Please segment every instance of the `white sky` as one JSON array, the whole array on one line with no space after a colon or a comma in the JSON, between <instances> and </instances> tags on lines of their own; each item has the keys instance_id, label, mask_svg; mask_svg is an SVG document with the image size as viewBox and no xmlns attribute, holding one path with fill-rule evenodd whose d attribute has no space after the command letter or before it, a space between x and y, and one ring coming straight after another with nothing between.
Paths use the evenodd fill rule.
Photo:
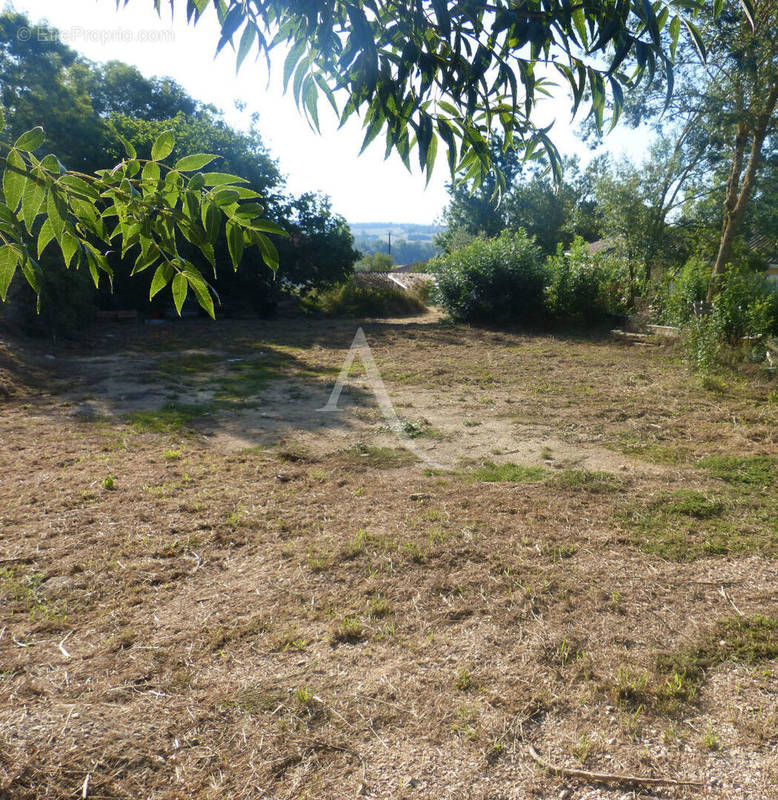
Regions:
<instances>
[{"instance_id":1,"label":"white sky","mask_svg":"<svg viewBox=\"0 0 778 800\"><path fill-rule=\"evenodd\" d=\"M214 60L218 31L214 13L208 13L195 28L186 24L184 2L179 2L176 18L172 22L168 6L160 19L153 10L152 0L133 0L126 8L116 9L114 0L14 0L13 6L37 23L44 19L60 31L64 42L94 61L120 60L138 67L145 75L172 76L195 98L223 109L229 122L236 127L246 127L250 113L259 112L259 129L272 156L278 159L289 190L296 194L319 189L332 197L334 210L353 222L400 222L429 224L438 218L446 201L445 183L449 173L442 152L428 188L418 170L409 174L396 154L385 161L381 136L358 158L363 135L360 122L354 117L339 131L334 115L323 98L320 107L321 136L311 130L292 100L282 92L281 69L274 64L269 88L265 61L255 63L249 57L236 77L234 52L228 47ZM586 147L576 139L569 122L569 101L563 99L546 102L538 121L547 124L557 117L551 136L563 154L577 153L585 164L589 157ZM628 131L616 131L607 141L608 150L640 160L647 140ZM246 104L243 114L235 109L236 100Z\"/></svg>"}]
</instances>

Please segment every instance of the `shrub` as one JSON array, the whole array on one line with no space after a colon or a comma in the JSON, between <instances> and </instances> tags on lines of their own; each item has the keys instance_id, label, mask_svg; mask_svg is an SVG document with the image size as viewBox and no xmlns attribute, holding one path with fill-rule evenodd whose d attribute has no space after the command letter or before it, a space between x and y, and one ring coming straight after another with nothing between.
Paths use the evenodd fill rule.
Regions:
<instances>
[{"instance_id":1,"label":"shrub","mask_svg":"<svg viewBox=\"0 0 778 800\"><path fill-rule=\"evenodd\" d=\"M556 254L548 258L547 267L549 283L546 296L548 310L552 316L563 319L572 319L590 323L601 320L612 310L608 306L609 297L606 288L609 283L607 271L600 259L590 253L586 244L581 238L577 237L568 252L563 252L562 244L558 245Z\"/></svg>"},{"instance_id":2,"label":"shrub","mask_svg":"<svg viewBox=\"0 0 778 800\"><path fill-rule=\"evenodd\" d=\"M329 290L311 293L301 301L303 309L310 312L320 312L328 315L350 317L376 317L409 316L424 313L427 309L419 295L414 292L401 289L382 281L375 281L368 284L362 284L354 277L346 282Z\"/></svg>"},{"instance_id":3,"label":"shrub","mask_svg":"<svg viewBox=\"0 0 778 800\"><path fill-rule=\"evenodd\" d=\"M355 265L353 269L357 272L385 272L389 271L393 268L394 264L392 256L386 253L365 254Z\"/></svg>"},{"instance_id":4,"label":"shrub","mask_svg":"<svg viewBox=\"0 0 778 800\"><path fill-rule=\"evenodd\" d=\"M477 322L533 321L543 316L544 274L539 249L524 230L514 233L504 232L495 239L477 239L463 249L435 259L431 262L430 270L436 274L437 281L434 295L436 300L455 320Z\"/></svg>"},{"instance_id":5,"label":"shrub","mask_svg":"<svg viewBox=\"0 0 778 800\"><path fill-rule=\"evenodd\" d=\"M658 300L662 308L661 319L664 323L672 325L682 325L692 320L705 302L711 270L710 263L699 256L691 256L676 275L668 279L666 283L661 287Z\"/></svg>"},{"instance_id":6,"label":"shrub","mask_svg":"<svg viewBox=\"0 0 778 800\"><path fill-rule=\"evenodd\" d=\"M705 376L713 372L720 360L720 356L724 341L724 333L720 318L715 314L696 313L692 315L683 326L683 342L687 360L692 368Z\"/></svg>"},{"instance_id":7,"label":"shrub","mask_svg":"<svg viewBox=\"0 0 778 800\"><path fill-rule=\"evenodd\" d=\"M765 335L778 332L778 292L767 280L763 273L747 266L730 266L721 278L710 314L716 318L708 324L716 329L721 339L735 345L742 337ZM688 260L678 274L668 283L660 297L663 321L687 327L699 327L699 318L705 303L711 268L709 262L695 255Z\"/></svg>"},{"instance_id":8,"label":"shrub","mask_svg":"<svg viewBox=\"0 0 778 800\"><path fill-rule=\"evenodd\" d=\"M778 292L767 280L763 273L741 268L729 268L722 277L719 291L714 300L714 308L713 313L719 317L721 327L728 341L734 345L744 336L762 336L778 332Z\"/></svg>"}]
</instances>

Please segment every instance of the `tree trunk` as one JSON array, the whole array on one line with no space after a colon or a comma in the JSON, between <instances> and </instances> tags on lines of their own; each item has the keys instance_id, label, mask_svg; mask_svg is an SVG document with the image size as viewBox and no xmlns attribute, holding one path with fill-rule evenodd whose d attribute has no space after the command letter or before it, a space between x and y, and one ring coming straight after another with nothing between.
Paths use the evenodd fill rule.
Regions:
<instances>
[{"instance_id":1,"label":"tree trunk","mask_svg":"<svg viewBox=\"0 0 778 800\"><path fill-rule=\"evenodd\" d=\"M756 126L752 134L752 143L747 165L743 175L743 162L749 134L744 123L739 123L735 141L735 148L727 186L724 217L718 253L712 269L707 296L707 302L712 303L718 281L731 256L732 246L741 224L756 181L756 174L761 161L762 149L767 133L768 126L778 100L778 82L771 87L764 110L758 117ZM741 173L743 177L741 186Z\"/></svg>"}]
</instances>

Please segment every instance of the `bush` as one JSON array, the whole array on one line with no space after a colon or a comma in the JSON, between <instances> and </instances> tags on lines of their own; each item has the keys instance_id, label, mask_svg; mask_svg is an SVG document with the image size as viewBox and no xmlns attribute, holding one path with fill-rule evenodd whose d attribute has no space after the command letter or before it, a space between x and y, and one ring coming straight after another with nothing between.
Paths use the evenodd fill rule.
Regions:
<instances>
[{"instance_id":1,"label":"bush","mask_svg":"<svg viewBox=\"0 0 778 800\"><path fill-rule=\"evenodd\" d=\"M389 272L394 266L394 262L392 256L386 253L365 254L354 266L355 272Z\"/></svg>"},{"instance_id":2,"label":"bush","mask_svg":"<svg viewBox=\"0 0 778 800\"><path fill-rule=\"evenodd\" d=\"M424 313L427 309L419 295L411 291L406 291L382 281L374 281L368 284L360 283L358 278L353 278L348 281L329 290L311 293L301 301L302 308L309 312L320 312L330 315L348 317L377 317L410 316Z\"/></svg>"},{"instance_id":3,"label":"bush","mask_svg":"<svg viewBox=\"0 0 778 800\"><path fill-rule=\"evenodd\" d=\"M536 321L544 315L544 271L541 263L540 250L524 230L514 233L504 232L496 239L477 239L463 249L430 261L430 271L436 274L435 300L457 321L479 322Z\"/></svg>"},{"instance_id":4,"label":"bush","mask_svg":"<svg viewBox=\"0 0 778 800\"><path fill-rule=\"evenodd\" d=\"M549 313L556 318L577 320L587 323L593 323L601 320L613 309L609 307L609 292L605 290L609 284L608 273L602 261L590 253L586 243L578 236L567 253L563 252L562 244L558 245L556 254L549 257L546 266L549 282L546 293L546 301Z\"/></svg>"},{"instance_id":5,"label":"bush","mask_svg":"<svg viewBox=\"0 0 778 800\"><path fill-rule=\"evenodd\" d=\"M693 320L705 302L711 271L710 263L699 256L692 256L675 276L671 277L660 289L658 301L661 307L661 319L665 324L676 325L682 325Z\"/></svg>"},{"instance_id":6,"label":"bush","mask_svg":"<svg viewBox=\"0 0 778 800\"><path fill-rule=\"evenodd\" d=\"M778 292L769 282L764 274L747 269L729 268L722 277L718 293L714 299L713 313L719 318L722 330L729 343L735 344L744 336L765 336L778 332Z\"/></svg>"},{"instance_id":7,"label":"bush","mask_svg":"<svg viewBox=\"0 0 778 800\"><path fill-rule=\"evenodd\" d=\"M692 368L704 376L710 375L720 363L720 358L724 340L724 333L720 318L715 314L698 313L692 315L683 325L683 343L686 354L687 361Z\"/></svg>"}]
</instances>

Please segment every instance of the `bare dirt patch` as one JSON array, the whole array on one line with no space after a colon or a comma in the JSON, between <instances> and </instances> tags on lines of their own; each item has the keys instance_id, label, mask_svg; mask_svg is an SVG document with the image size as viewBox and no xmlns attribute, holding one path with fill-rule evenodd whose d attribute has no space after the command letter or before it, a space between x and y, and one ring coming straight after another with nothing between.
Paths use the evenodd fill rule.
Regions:
<instances>
[{"instance_id":1,"label":"bare dirt patch","mask_svg":"<svg viewBox=\"0 0 778 800\"><path fill-rule=\"evenodd\" d=\"M155 330L102 332L82 349L54 349L48 367L56 392L24 392L2 402L0 445L0 790L15 798L101 797L523 798L528 797L729 797L770 798L778 781L776 659L778 504L774 485L778 405L773 384L733 379L720 394L703 391L672 350L641 350L592 339L502 333L447 326L434 319L363 325L407 439L389 430L364 375L356 367L337 414L320 414L355 333L355 322L307 321L188 323ZM592 771L701 779L707 789L611 787L546 774L528 755L529 743L554 763Z\"/></svg>"}]
</instances>

